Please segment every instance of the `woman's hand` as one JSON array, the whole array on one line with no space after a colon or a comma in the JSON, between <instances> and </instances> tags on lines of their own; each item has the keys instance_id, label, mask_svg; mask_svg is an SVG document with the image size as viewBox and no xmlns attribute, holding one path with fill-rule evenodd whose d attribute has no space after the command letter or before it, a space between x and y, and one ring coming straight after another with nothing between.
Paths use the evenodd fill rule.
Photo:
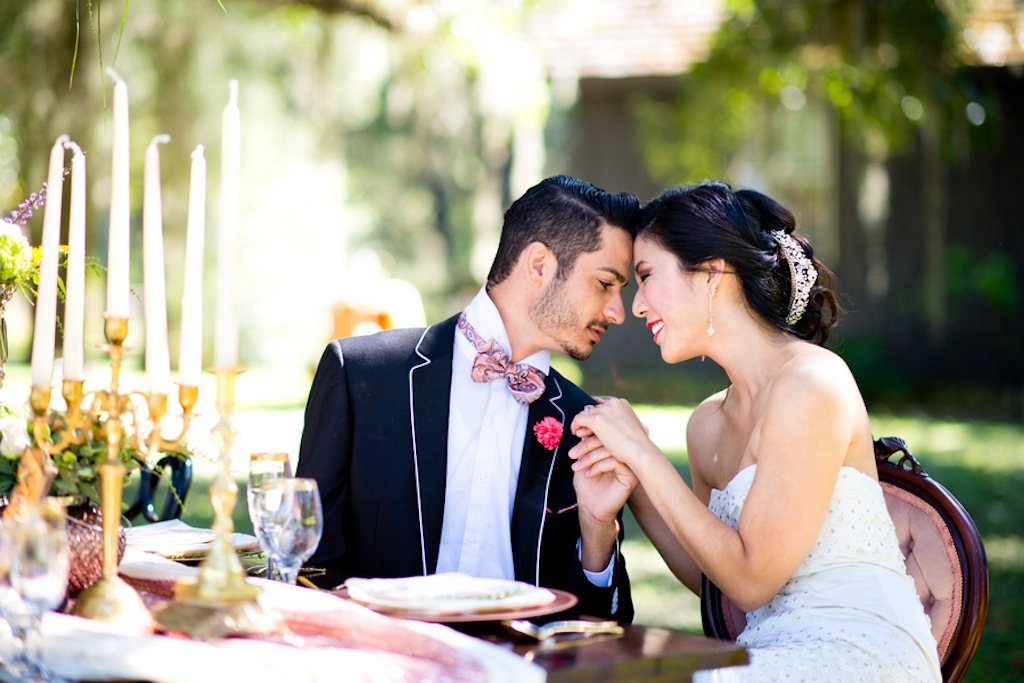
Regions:
<instances>
[{"instance_id":1,"label":"woman's hand","mask_svg":"<svg viewBox=\"0 0 1024 683\"><path fill-rule=\"evenodd\" d=\"M571 425L571 431L582 440L567 453L574 461L573 470L591 476L611 472L622 473L621 466L625 465L632 476L642 458L656 448L648 436L648 429L640 420L627 401L619 398L597 398L598 405L588 407L575 417Z\"/></svg>"}]
</instances>

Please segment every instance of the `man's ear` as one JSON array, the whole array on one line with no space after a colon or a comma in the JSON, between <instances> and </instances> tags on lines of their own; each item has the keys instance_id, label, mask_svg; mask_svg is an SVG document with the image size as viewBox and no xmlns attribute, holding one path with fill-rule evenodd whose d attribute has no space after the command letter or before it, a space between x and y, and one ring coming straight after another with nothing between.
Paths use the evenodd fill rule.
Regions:
<instances>
[{"instance_id":1,"label":"man's ear","mask_svg":"<svg viewBox=\"0 0 1024 683\"><path fill-rule=\"evenodd\" d=\"M542 286L546 280L554 277L557 269L557 261L553 253L548 246L541 242L536 241L529 244L523 252L521 264L525 267L528 281L537 286Z\"/></svg>"}]
</instances>

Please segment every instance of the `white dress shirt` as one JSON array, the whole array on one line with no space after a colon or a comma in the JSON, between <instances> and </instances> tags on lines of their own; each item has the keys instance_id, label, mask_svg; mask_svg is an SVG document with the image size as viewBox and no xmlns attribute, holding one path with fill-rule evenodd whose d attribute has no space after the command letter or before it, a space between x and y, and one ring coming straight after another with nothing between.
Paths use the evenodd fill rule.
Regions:
<instances>
[{"instance_id":1,"label":"white dress shirt","mask_svg":"<svg viewBox=\"0 0 1024 683\"><path fill-rule=\"evenodd\" d=\"M528 417L528 407L515 400L504 381L475 382L470 374L477 350L461 331L456 328L450 393L447 474L447 487L437 572L456 571L480 577L515 579L511 548L510 527ZM510 349L508 335L497 309L482 288L465 310L468 321L483 340L492 339L506 351ZM522 360L547 375L550 368L550 353L545 349Z\"/></svg>"},{"instance_id":2,"label":"white dress shirt","mask_svg":"<svg viewBox=\"0 0 1024 683\"><path fill-rule=\"evenodd\" d=\"M477 382L470 376L477 350L460 329L455 330L450 397L446 492L437 572L460 572L477 577L515 579L511 547L510 528L529 412L528 406L519 403L508 390L505 381ZM496 307L482 288L464 311L470 324L483 340L492 339L508 352L510 347L507 331ZM531 365L547 375L550 369L550 352L543 350L519 361ZM609 586L615 558L603 572L584 572L596 586Z\"/></svg>"}]
</instances>

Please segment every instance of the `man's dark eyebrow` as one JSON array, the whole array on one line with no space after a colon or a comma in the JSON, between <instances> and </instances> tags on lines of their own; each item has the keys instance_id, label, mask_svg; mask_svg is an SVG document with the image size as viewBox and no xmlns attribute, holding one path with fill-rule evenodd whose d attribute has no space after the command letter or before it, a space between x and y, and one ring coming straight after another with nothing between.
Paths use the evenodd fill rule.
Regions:
<instances>
[{"instance_id":1,"label":"man's dark eyebrow","mask_svg":"<svg viewBox=\"0 0 1024 683\"><path fill-rule=\"evenodd\" d=\"M608 266L601 266L599 269L608 273L612 275L618 283L622 284L626 284L628 281L628 277L624 276L616 269L612 267Z\"/></svg>"}]
</instances>

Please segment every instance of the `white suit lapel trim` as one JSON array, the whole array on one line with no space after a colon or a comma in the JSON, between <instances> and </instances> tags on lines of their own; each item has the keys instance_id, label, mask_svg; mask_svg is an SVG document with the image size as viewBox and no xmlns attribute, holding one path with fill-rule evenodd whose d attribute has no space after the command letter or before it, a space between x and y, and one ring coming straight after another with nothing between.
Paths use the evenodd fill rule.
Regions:
<instances>
[{"instance_id":1,"label":"white suit lapel trim","mask_svg":"<svg viewBox=\"0 0 1024 683\"><path fill-rule=\"evenodd\" d=\"M416 480L417 509L418 514L423 575L428 575L425 541L425 536L418 453L416 434L416 416L413 386L413 375L415 371L432 363L431 359L421 353L420 346L431 328L427 327L415 346L415 353L424 361L414 366L409 371L409 396L411 440Z\"/></svg>"},{"instance_id":2,"label":"white suit lapel trim","mask_svg":"<svg viewBox=\"0 0 1024 683\"><path fill-rule=\"evenodd\" d=\"M543 536L544 525L547 517L546 512L548 505L548 499L551 481L553 475L554 465L558 456L558 451L560 446L555 446L549 466L549 470L545 486L545 491L541 517L541 522L538 532L536 554L535 579L535 584L539 586L539 582L541 561L541 548ZM563 430L565 427L565 413L557 402L563 395L560 385L555 377L551 375L551 379L558 394L548 399L552 406L560 414Z\"/></svg>"}]
</instances>

